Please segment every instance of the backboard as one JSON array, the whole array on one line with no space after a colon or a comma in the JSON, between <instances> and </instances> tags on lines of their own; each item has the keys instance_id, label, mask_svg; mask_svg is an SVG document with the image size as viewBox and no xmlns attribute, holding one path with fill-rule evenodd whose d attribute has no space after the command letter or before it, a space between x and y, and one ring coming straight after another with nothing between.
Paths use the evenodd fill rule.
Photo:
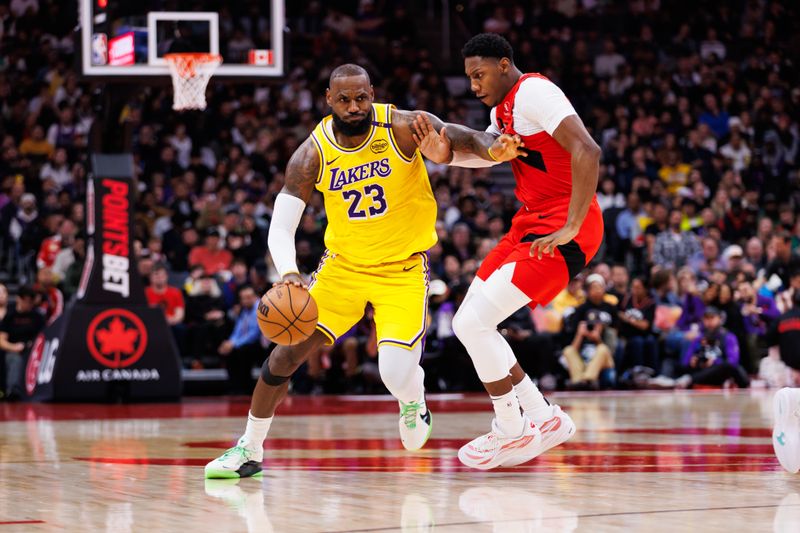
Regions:
<instances>
[{"instance_id":1,"label":"backboard","mask_svg":"<svg viewBox=\"0 0 800 533\"><path fill-rule=\"evenodd\" d=\"M222 55L223 61L214 76L244 78L276 77L284 74L284 38L285 14L284 0L239 0L233 1L201 0L80 0L81 71L85 77L115 78L119 79L170 75L163 56L167 53L182 52L204 52Z\"/></svg>"}]
</instances>

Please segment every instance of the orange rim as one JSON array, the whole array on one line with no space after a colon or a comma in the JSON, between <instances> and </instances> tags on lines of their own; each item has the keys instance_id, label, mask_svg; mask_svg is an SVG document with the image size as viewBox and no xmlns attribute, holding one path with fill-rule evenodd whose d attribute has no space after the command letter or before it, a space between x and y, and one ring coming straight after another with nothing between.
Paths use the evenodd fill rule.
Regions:
<instances>
[{"instance_id":1,"label":"orange rim","mask_svg":"<svg viewBox=\"0 0 800 533\"><path fill-rule=\"evenodd\" d=\"M222 60L221 55L208 53L170 53L163 56L166 61L174 66L175 70L180 77L185 78L196 76L195 65L200 64L215 63L220 64Z\"/></svg>"}]
</instances>

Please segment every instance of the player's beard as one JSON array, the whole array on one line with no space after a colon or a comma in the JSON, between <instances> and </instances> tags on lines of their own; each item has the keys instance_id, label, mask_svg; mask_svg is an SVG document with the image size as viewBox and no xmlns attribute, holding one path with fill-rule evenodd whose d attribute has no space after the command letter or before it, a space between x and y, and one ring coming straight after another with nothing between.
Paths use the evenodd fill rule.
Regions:
<instances>
[{"instance_id":1,"label":"player's beard","mask_svg":"<svg viewBox=\"0 0 800 533\"><path fill-rule=\"evenodd\" d=\"M364 135L369 131L372 123L372 111L371 109L365 118L357 122L348 122L342 119L333 112L333 119L334 127L342 134L349 137Z\"/></svg>"}]
</instances>

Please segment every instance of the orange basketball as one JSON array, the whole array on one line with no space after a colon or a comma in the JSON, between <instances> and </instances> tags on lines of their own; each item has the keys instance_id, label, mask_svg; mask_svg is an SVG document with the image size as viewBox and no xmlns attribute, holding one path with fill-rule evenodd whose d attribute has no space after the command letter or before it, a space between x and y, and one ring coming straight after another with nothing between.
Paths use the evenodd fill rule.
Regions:
<instances>
[{"instance_id":1,"label":"orange basketball","mask_svg":"<svg viewBox=\"0 0 800 533\"><path fill-rule=\"evenodd\" d=\"M281 345L295 345L309 338L315 330L318 319L317 305L307 290L293 285L277 285L269 290L260 300L257 310L258 324L263 334L274 343Z\"/></svg>"}]
</instances>

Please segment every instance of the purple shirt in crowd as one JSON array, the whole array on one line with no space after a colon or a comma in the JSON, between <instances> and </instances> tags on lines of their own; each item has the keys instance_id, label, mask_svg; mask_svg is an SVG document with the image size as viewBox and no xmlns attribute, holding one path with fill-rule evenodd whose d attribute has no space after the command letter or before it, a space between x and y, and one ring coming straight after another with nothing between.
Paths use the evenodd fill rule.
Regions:
<instances>
[{"instance_id":1,"label":"purple shirt in crowd","mask_svg":"<svg viewBox=\"0 0 800 533\"><path fill-rule=\"evenodd\" d=\"M758 294L756 298L756 306L761 310L760 314L744 316L745 332L748 334L753 334L762 335L766 333L768 324L779 317L780 313L774 299Z\"/></svg>"},{"instance_id":2,"label":"purple shirt in crowd","mask_svg":"<svg viewBox=\"0 0 800 533\"><path fill-rule=\"evenodd\" d=\"M718 347L725 352L714 359L713 364L721 364L726 362L737 366L740 357L738 340L735 335L723 329L722 329L711 335L717 342ZM683 355L682 362L683 366L688 366L692 356L697 355L701 348L702 339L707 335L705 331L694 340L693 340Z\"/></svg>"},{"instance_id":3,"label":"purple shirt in crowd","mask_svg":"<svg viewBox=\"0 0 800 533\"><path fill-rule=\"evenodd\" d=\"M680 303L682 308L682 312L677 324L678 330L685 332L689 330L692 324L700 324L705 310L705 305L699 296L686 293L682 298Z\"/></svg>"}]
</instances>

